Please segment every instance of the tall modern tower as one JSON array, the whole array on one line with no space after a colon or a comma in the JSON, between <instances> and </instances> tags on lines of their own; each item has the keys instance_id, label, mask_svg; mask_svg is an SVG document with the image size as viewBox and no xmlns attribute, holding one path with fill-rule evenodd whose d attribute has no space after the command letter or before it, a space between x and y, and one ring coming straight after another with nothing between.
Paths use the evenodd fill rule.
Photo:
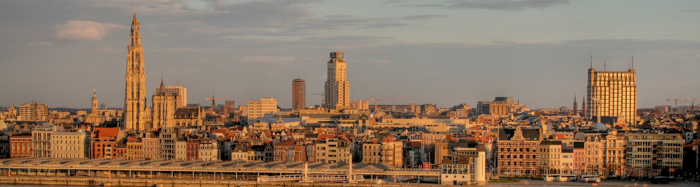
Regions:
<instances>
[{"instance_id":1,"label":"tall modern tower","mask_svg":"<svg viewBox=\"0 0 700 187\"><path fill-rule=\"evenodd\" d=\"M341 109L350 108L350 92L349 83L347 80L346 71L347 65L343 58L344 57L342 52L337 51L330 53L330 59L327 64L328 68L327 80L325 83L325 107L328 109Z\"/></svg>"},{"instance_id":2,"label":"tall modern tower","mask_svg":"<svg viewBox=\"0 0 700 187\"><path fill-rule=\"evenodd\" d=\"M293 80L292 91L292 110L297 111L306 107L306 92L305 81L302 79L297 78Z\"/></svg>"},{"instance_id":3,"label":"tall modern tower","mask_svg":"<svg viewBox=\"0 0 700 187\"><path fill-rule=\"evenodd\" d=\"M636 75L636 71L633 67L633 57L632 60L632 65L628 71L598 71L592 68L592 56L591 59L591 67L588 71L587 103L584 103L587 108L585 111L587 112L586 117L593 120L599 113L601 117L618 117L618 120L623 120L628 124L636 121L637 111L637 98Z\"/></svg>"},{"instance_id":4,"label":"tall modern tower","mask_svg":"<svg viewBox=\"0 0 700 187\"><path fill-rule=\"evenodd\" d=\"M125 98L124 117L124 123L122 128L134 130L143 130L147 125L147 118L149 115L147 111L146 73L145 75L143 48L141 44L141 40L139 28L140 25L138 21L135 12L134 14L131 29L130 40L130 44L128 47L126 73L125 77L126 79Z\"/></svg>"}]
</instances>

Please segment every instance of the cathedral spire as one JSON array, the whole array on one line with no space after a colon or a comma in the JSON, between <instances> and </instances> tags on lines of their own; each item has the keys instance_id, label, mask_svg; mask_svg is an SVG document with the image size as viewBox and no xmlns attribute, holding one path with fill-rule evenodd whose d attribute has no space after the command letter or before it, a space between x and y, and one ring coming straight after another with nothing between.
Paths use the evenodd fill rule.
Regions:
<instances>
[{"instance_id":1,"label":"cathedral spire","mask_svg":"<svg viewBox=\"0 0 700 187\"><path fill-rule=\"evenodd\" d=\"M575 95L573 105L573 115L576 115L578 112L578 105L577 107L578 103L577 105L576 93Z\"/></svg>"},{"instance_id":2,"label":"cathedral spire","mask_svg":"<svg viewBox=\"0 0 700 187\"><path fill-rule=\"evenodd\" d=\"M165 90L164 81L163 75L161 75L161 83L159 89L160 87L160 92L155 94L159 94L163 95L165 94Z\"/></svg>"}]
</instances>

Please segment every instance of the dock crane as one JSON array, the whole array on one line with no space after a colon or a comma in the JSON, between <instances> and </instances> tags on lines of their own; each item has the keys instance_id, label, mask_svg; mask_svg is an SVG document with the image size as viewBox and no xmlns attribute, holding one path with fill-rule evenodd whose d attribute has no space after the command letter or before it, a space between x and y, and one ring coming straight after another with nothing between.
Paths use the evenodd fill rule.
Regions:
<instances>
[{"instance_id":1,"label":"dock crane","mask_svg":"<svg viewBox=\"0 0 700 187\"><path fill-rule=\"evenodd\" d=\"M375 95L374 98L369 98L364 101L369 102L369 100L373 100L374 102L374 110L376 113L378 106L378 101L381 100L407 100L411 98L389 98L391 97L383 98L377 98L377 95Z\"/></svg>"},{"instance_id":2,"label":"dock crane","mask_svg":"<svg viewBox=\"0 0 700 187\"><path fill-rule=\"evenodd\" d=\"M697 101L700 101L700 99L688 99L684 98L682 99L667 99L667 103L668 102L674 101L675 103L674 109L677 110L678 110L677 108L678 102L693 102L693 103Z\"/></svg>"},{"instance_id":3,"label":"dock crane","mask_svg":"<svg viewBox=\"0 0 700 187\"><path fill-rule=\"evenodd\" d=\"M215 100L227 100L230 98L216 98L214 95L214 93L211 98L206 98L207 101L211 101L212 102L211 107L211 109L213 112L216 105L215 104Z\"/></svg>"}]
</instances>

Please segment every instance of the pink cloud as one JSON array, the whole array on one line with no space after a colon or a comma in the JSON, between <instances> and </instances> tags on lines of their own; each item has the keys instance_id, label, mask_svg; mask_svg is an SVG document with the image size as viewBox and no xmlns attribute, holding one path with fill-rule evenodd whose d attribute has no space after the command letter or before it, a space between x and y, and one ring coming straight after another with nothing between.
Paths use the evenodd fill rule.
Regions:
<instances>
[{"instance_id":1,"label":"pink cloud","mask_svg":"<svg viewBox=\"0 0 700 187\"><path fill-rule=\"evenodd\" d=\"M57 31L55 35L56 39L79 40L101 40L106 34L109 30L118 29L125 29L129 27L121 25L106 23L100 23L92 21L71 20L63 24L56 24Z\"/></svg>"}]
</instances>

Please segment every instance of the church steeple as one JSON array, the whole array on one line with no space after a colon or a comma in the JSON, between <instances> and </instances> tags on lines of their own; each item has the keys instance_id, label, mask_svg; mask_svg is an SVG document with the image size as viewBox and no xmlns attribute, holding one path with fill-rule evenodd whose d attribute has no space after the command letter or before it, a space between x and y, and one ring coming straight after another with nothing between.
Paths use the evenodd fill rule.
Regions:
<instances>
[{"instance_id":1,"label":"church steeple","mask_svg":"<svg viewBox=\"0 0 700 187\"><path fill-rule=\"evenodd\" d=\"M164 83L164 79L162 74L161 79L161 83L159 87L159 89L157 89L157 93L154 94L158 95L166 95L166 93Z\"/></svg>"},{"instance_id":2,"label":"church steeple","mask_svg":"<svg viewBox=\"0 0 700 187\"><path fill-rule=\"evenodd\" d=\"M578 112L578 108L577 103L576 96L575 94L573 105L573 115L576 115Z\"/></svg>"},{"instance_id":3,"label":"church steeple","mask_svg":"<svg viewBox=\"0 0 700 187\"><path fill-rule=\"evenodd\" d=\"M98 109L98 99L96 95L96 89L93 89L92 105L91 110L92 108L91 112L96 112Z\"/></svg>"},{"instance_id":4,"label":"church steeple","mask_svg":"<svg viewBox=\"0 0 700 187\"><path fill-rule=\"evenodd\" d=\"M134 12L131 28L130 41L128 46L126 72L125 106L124 109L124 122L122 128L134 130L143 130L151 124L148 124L147 103L146 79L144 58L143 51L143 46L141 45L140 30L139 31L140 24Z\"/></svg>"}]
</instances>

